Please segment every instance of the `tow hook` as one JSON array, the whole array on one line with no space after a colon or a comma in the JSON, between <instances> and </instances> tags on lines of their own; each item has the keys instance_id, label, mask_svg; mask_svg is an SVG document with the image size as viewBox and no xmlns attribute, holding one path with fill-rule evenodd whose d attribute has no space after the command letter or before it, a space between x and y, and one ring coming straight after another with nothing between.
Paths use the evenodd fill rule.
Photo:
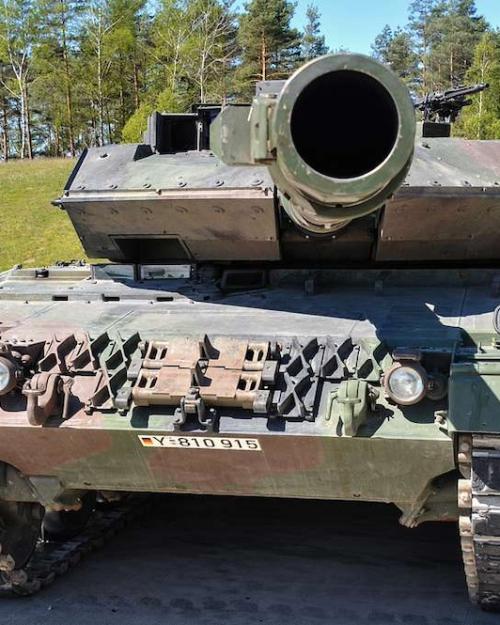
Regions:
<instances>
[{"instance_id":1,"label":"tow hook","mask_svg":"<svg viewBox=\"0 0 500 625\"><path fill-rule=\"evenodd\" d=\"M64 420L68 417L70 395L73 382L72 378L55 373L42 372L34 375L25 385L23 389L23 393L27 398L27 415L30 425L44 425L49 417L54 416L58 416Z\"/></svg>"}]
</instances>

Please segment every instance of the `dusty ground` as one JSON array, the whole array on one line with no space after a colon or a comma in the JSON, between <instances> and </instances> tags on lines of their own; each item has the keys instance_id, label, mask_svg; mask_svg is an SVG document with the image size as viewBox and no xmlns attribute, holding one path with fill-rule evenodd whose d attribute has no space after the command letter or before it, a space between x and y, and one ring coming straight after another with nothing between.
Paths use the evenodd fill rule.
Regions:
<instances>
[{"instance_id":1,"label":"dusty ground","mask_svg":"<svg viewBox=\"0 0 500 625\"><path fill-rule=\"evenodd\" d=\"M397 512L390 507L345 503L182 497L161 497L154 513L126 530L99 552L90 556L71 573L38 596L29 599L3 600L0 604L0 625L167 625L242 625L263 623L267 625L362 625L484 625L500 623L499 616L484 613L468 605L464 586L457 538L453 525L432 525L409 531L396 525Z\"/></svg>"}]
</instances>

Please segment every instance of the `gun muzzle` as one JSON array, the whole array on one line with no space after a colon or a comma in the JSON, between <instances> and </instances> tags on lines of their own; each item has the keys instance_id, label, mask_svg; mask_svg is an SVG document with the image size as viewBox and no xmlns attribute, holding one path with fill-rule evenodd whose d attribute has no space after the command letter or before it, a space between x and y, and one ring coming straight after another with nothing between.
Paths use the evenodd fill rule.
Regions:
<instances>
[{"instance_id":1,"label":"gun muzzle","mask_svg":"<svg viewBox=\"0 0 500 625\"><path fill-rule=\"evenodd\" d=\"M353 219L377 210L401 185L410 166L414 148L415 128L414 107L406 87L392 71L370 58L360 55L341 54L324 56L307 63L292 75L278 95L257 95L250 109L243 107L226 107L212 126L212 146L220 158L228 164L267 164L279 192L281 203L292 220L308 234L330 234Z\"/></svg>"}]
</instances>

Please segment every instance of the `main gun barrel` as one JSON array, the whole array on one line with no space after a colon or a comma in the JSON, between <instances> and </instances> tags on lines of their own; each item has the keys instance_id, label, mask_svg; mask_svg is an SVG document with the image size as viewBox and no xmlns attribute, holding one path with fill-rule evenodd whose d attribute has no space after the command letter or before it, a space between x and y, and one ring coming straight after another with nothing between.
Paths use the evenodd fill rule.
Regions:
<instances>
[{"instance_id":1,"label":"main gun barrel","mask_svg":"<svg viewBox=\"0 0 500 625\"><path fill-rule=\"evenodd\" d=\"M262 94L255 97L251 106L226 106L212 125L211 144L217 155L228 164L267 164L278 190L281 204L292 220L305 232L319 235L332 233L353 219L377 210L401 185L410 166L414 148L415 128L414 107L406 87L392 71L370 58L360 55L340 54L321 57L304 65L291 76L278 94Z\"/></svg>"}]
</instances>

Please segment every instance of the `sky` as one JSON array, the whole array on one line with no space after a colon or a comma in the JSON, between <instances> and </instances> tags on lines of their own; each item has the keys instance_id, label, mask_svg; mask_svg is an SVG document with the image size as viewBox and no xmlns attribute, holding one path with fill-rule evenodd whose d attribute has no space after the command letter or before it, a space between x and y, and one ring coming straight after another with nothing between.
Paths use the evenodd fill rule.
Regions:
<instances>
[{"instance_id":1,"label":"sky","mask_svg":"<svg viewBox=\"0 0 500 625\"><path fill-rule=\"evenodd\" d=\"M387 23L392 27L403 26L407 23L407 10L410 0L312 0L320 9L322 28L328 47L332 49L345 48L352 52L369 53L371 44L377 35ZM493 27L500 27L500 0L476 0L478 13L484 15ZM306 9L311 0L298 0L293 26L302 28Z\"/></svg>"}]
</instances>

